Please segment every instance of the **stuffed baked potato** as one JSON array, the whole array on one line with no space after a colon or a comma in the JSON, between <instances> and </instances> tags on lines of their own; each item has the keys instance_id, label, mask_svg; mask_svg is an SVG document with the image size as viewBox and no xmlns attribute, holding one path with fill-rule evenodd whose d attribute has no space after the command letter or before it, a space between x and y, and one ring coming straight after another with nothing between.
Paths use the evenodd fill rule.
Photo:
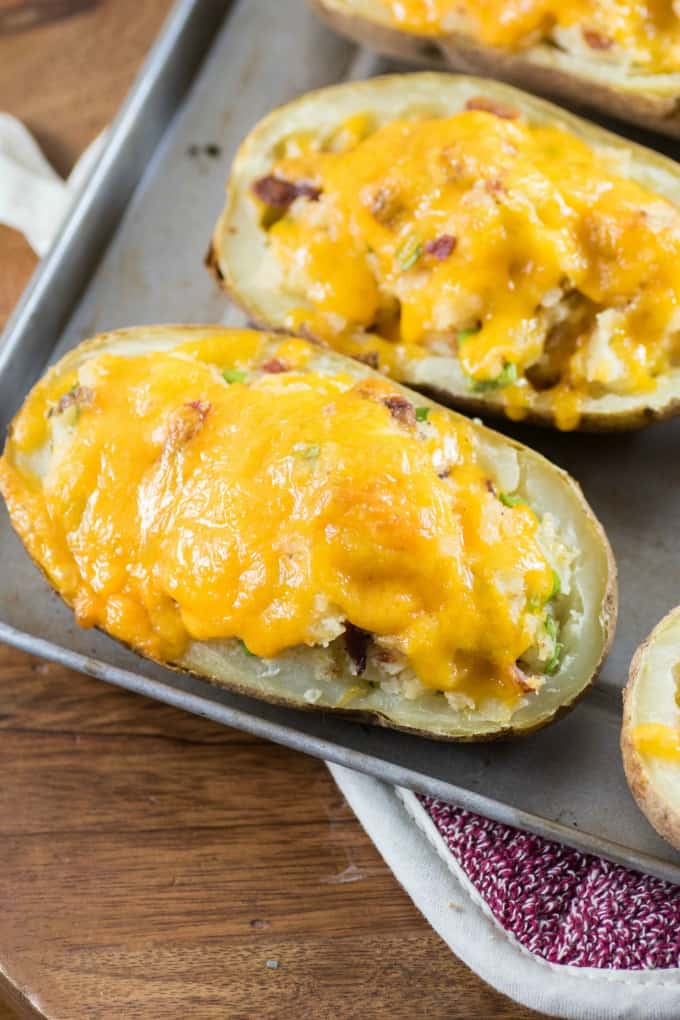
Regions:
<instances>
[{"instance_id":1,"label":"stuffed baked potato","mask_svg":"<svg viewBox=\"0 0 680 1020\"><path fill-rule=\"evenodd\" d=\"M637 427L680 411L680 170L675 163L507 86L475 79L427 73L346 83L305 96L267 116L244 141L231 170L226 205L215 228L209 262L234 300L261 326L315 337L457 407L575 428L605 430Z\"/></svg>"},{"instance_id":2,"label":"stuffed baked potato","mask_svg":"<svg viewBox=\"0 0 680 1020\"><path fill-rule=\"evenodd\" d=\"M33 388L13 423L0 465L0 483L14 527L38 566L84 626L97 626L150 658L252 696L299 707L331 709L434 737L467 740L523 733L546 724L575 702L592 681L612 641L616 615L615 568L607 538L570 476L527 448L396 385L368 367L302 340L219 327L159 326L103 334L71 351Z\"/></svg>"},{"instance_id":3,"label":"stuffed baked potato","mask_svg":"<svg viewBox=\"0 0 680 1020\"><path fill-rule=\"evenodd\" d=\"M631 664L629 681L624 696L624 716L621 739L623 761L628 782L638 805L658 832L680 851L680 606L662 620L638 649Z\"/></svg>"},{"instance_id":4,"label":"stuffed baked potato","mask_svg":"<svg viewBox=\"0 0 680 1020\"><path fill-rule=\"evenodd\" d=\"M439 61L455 70L498 77L533 91L574 101L675 137L680 137L680 14L670 0L607 4L601 0L505 2L501 0L386 0L311 0L312 7L337 31L377 51L418 63Z\"/></svg>"}]
</instances>

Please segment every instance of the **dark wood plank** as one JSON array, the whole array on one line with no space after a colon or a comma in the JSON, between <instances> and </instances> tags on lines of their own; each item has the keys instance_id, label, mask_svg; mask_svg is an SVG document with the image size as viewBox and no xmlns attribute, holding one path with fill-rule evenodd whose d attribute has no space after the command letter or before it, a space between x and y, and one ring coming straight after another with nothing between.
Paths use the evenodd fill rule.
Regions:
<instances>
[{"instance_id":1,"label":"dark wood plank","mask_svg":"<svg viewBox=\"0 0 680 1020\"><path fill-rule=\"evenodd\" d=\"M0 93L2 109L20 117L34 134L59 173L66 173L82 150L106 125L115 113L171 5L169 0L100 0L95 6L81 14L35 27L29 31L9 33L0 37Z\"/></svg>"},{"instance_id":2,"label":"dark wood plank","mask_svg":"<svg viewBox=\"0 0 680 1020\"><path fill-rule=\"evenodd\" d=\"M422 920L352 816L323 766L314 760L134 696L4 648L0 652L0 842L1 962L16 987L29 990L44 1016L73 1018L164 1017L284 1017L300 1009L320 1020L357 1016L514 1017L530 1016L488 989L456 961Z\"/></svg>"},{"instance_id":3,"label":"dark wood plank","mask_svg":"<svg viewBox=\"0 0 680 1020\"><path fill-rule=\"evenodd\" d=\"M0 646L0 994L20 1016L82 1020L178 1020L313 1017L318 1020L364 1017L526 1020L533 1015L488 988L455 959L418 914L356 822L321 763L118 690ZM169 5L168 0L101 0L89 12L0 39L0 93L3 107L26 121L62 173L111 118ZM0 323L7 315L36 263L25 242L10 230L0 230ZM0 1005L0 1020L13 1016Z\"/></svg>"},{"instance_id":4,"label":"dark wood plank","mask_svg":"<svg viewBox=\"0 0 680 1020\"><path fill-rule=\"evenodd\" d=\"M37 259L22 235L8 227L0 225L0 257L2 261L2 270L0 274L0 327L5 322L12 310L21 291L37 264Z\"/></svg>"}]
</instances>

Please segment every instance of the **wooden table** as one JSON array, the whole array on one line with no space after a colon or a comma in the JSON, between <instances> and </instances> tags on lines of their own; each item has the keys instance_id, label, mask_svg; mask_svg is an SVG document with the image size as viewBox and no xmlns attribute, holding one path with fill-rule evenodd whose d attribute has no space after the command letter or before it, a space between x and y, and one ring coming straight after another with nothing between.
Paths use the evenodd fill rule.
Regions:
<instances>
[{"instance_id":1,"label":"wooden table","mask_svg":"<svg viewBox=\"0 0 680 1020\"><path fill-rule=\"evenodd\" d=\"M0 646L0 995L21 1016L91 1020L244 1018L426 1018L437 1020L537 1017L489 989L452 956L416 911L354 819L321 762L189 716ZM25 120L58 170L65 173L79 152L111 118L168 8L168 0L45 0L29 4L38 19L32 27L0 36L0 106ZM0 227L0 322L6 318L36 262L20 236ZM0 13L20 6L23 0L0 0ZM41 24L45 14L66 14L72 14ZM13 1016L0 1004L0 1020Z\"/></svg>"}]
</instances>

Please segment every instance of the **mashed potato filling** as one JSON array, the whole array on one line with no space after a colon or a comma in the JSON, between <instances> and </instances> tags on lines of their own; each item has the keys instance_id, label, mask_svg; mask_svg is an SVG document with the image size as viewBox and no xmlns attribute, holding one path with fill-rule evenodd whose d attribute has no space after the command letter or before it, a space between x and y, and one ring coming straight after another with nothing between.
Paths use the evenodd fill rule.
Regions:
<instances>
[{"instance_id":1,"label":"mashed potato filling","mask_svg":"<svg viewBox=\"0 0 680 1020\"><path fill-rule=\"evenodd\" d=\"M680 19L677 5L669 0L638 0L634 2L603 0L571 0L570 4L555 0L438 0L379 0L402 30L432 34L462 31L487 45L514 50L543 41L553 42L566 51L599 60L610 60L639 67L655 73L680 71Z\"/></svg>"},{"instance_id":2,"label":"mashed potato filling","mask_svg":"<svg viewBox=\"0 0 680 1020\"><path fill-rule=\"evenodd\" d=\"M528 123L516 110L480 97L452 117L406 117L375 128L368 114L355 116L321 138L295 134L285 141L270 175L253 183L253 196L281 272L280 287L300 303L288 314L287 329L320 336L344 352L377 362L398 377L405 360L431 354L457 358L470 393L499 392L511 417L522 417L539 391L549 403L561 428L576 427L584 398L649 392L680 356L680 212L669 202L622 175L619 155L598 153L565 129Z\"/></svg>"},{"instance_id":3,"label":"mashed potato filling","mask_svg":"<svg viewBox=\"0 0 680 1020\"><path fill-rule=\"evenodd\" d=\"M258 333L231 331L168 349L122 354L94 350L78 369L52 372L34 388L13 427L13 456L0 459L0 486L22 539L84 626L98 625L151 657L175 661L191 641L236 638L253 654L267 659L298 645L355 645L355 659L367 657L362 640L390 675L407 666L422 687L460 694L473 702L492 696L513 704L558 668L560 650L555 604L565 585L553 567L548 543L560 547L547 514L541 521L518 492L506 492L479 457L472 424L430 406L417 406L378 374L364 379L306 367L319 350L301 340L282 341L274 356L261 354Z\"/></svg>"}]
</instances>

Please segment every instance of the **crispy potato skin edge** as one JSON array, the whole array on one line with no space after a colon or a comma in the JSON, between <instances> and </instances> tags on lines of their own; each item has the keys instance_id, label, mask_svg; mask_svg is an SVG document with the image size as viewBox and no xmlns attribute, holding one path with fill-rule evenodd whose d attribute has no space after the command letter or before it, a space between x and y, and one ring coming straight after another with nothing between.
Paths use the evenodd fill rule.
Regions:
<instances>
[{"instance_id":1,"label":"crispy potato skin edge","mask_svg":"<svg viewBox=\"0 0 680 1020\"><path fill-rule=\"evenodd\" d=\"M604 639L599 660L592 674L573 697L563 703L551 714L519 729L510 725L487 730L474 735L445 733L397 724L383 714L359 710L330 708L270 695L254 694L248 685L236 681L228 682L189 669L176 662L168 662L143 655L131 645L118 641L139 656L171 670L193 676L210 684L253 699L292 709L328 713L439 741L461 743L489 742L503 739L527 736L558 720L571 711L596 681L614 640L618 610L617 565L608 539L599 521L592 512L577 482L561 469L556 469L575 490L584 513L595 529L606 551L607 567L607 581L601 611ZM82 343L75 348L78 352L94 350L112 337L134 336L137 330L128 328L100 334ZM164 332L175 330L190 332L214 328L208 324L188 325L174 324L157 328ZM54 586L39 562L26 552L52 590L72 609L71 605ZM14 424L14 418L9 427L4 453L11 442ZM205 261L210 268L212 261L209 251ZM73 352L69 353L54 366L54 370ZM142 327L150 331L155 327ZM518 443L512 443L519 448L523 446Z\"/></svg>"},{"instance_id":2,"label":"crispy potato skin edge","mask_svg":"<svg viewBox=\"0 0 680 1020\"><path fill-rule=\"evenodd\" d=\"M634 744L633 737L634 724L633 719L633 694L635 686L639 679L644 656L654 641L657 633L671 618L680 615L680 607L676 607L663 618L643 643L637 648L630 665L628 682L623 692L623 719L621 731L620 744L624 770L629 787L638 806L654 829L676 849L680 851L680 814L654 788L648 778L643 761Z\"/></svg>"},{"instance_id":3,"label":"crispy potato skin edge","mask_svg":"<svg viewBox=\"0 0 680 1020\"><path fill-rule=\"evenodd\" d=\"M311 7L333 30L370 49L420 65L439 67L498 78L527 89L578 103L675 138L680 138L680 97L665 97L646 91L620 88L580 73L537 63L524 53L509 53L482 45L459 33L443 36L427 36L408 33L359 15L331 9L324 0L308 0Z\"/></svg>"}]
</instances>

